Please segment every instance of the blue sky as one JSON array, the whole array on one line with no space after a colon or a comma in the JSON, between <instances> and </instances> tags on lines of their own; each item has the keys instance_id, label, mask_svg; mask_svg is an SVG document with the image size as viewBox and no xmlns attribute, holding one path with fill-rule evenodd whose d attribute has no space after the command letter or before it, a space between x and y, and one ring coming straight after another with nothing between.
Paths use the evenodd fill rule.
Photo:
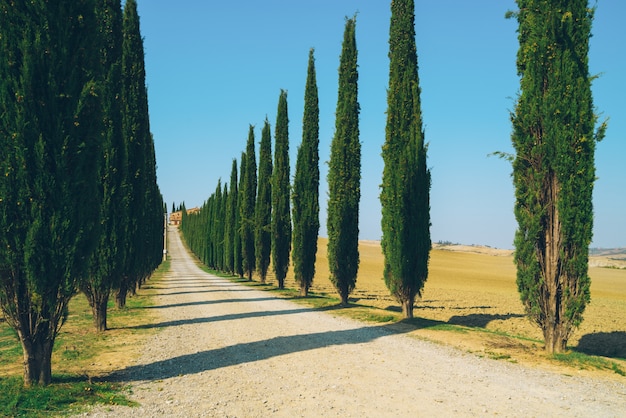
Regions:
<instances>
[{"instance_id":1,"label":"blue sky","mask_svg":"<svg viewBox=\"0 0 626 418\"><path fill-rule=\"evenodd\" d=\"M280 89L288 91L291 174L295 174L295 158L301 139L304 85L309 48L314 48L320 102L321 236L326 234L327 161L334 130L339 59L345 19L358 12L356 29L359 66L360 127L362 147L362 192L360 223L361 239L380 239L380 204L378 199L383 167L381 148L384 141L388 60L389 0L270 0L206 1L138 0L145 49L151 125L156 147L158 181L168 208L183 201L189 207L202 205L215 189L219 178L228 182L232 162L244 149L250 123L255 126L257 149L261 128L266 116L274 128ZM512 152L510 114L520 87L514 62L518 46L515 19L504 19L506 10L517 10L514 0L416 0L416 35L423 116L432 178L431 200L432 240L511 248L516 224L513 214L514 193L509 162L487 155L495 151ZM626 247L626 82L625 27L626 3L622 0L599 0L591 38L590 73L602 75L593 84L594 101L601 119L610 118L607 135L596 151L597 180L594 191L594 247Z\"/></svg>"}]
</instances>

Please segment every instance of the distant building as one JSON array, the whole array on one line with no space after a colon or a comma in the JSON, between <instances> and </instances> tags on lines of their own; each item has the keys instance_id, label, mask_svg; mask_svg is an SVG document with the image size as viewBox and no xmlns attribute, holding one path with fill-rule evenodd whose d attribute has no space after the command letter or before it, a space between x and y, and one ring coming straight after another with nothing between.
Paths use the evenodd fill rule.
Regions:
<instances>
[{"instance_id":1,"label":"distant building","mask_svg":"<svg viewBox=\"0 0 626 418\"><path fill-rule=\"evenodd\" d=\"M169 221L169 225L179 226L182 220L182 211L178 211L170 214ZM200 210L199 208L195 207L196 208L191 208L187 210L187 215L193 214L197 214Z\"/></svg>"}]
</instances>

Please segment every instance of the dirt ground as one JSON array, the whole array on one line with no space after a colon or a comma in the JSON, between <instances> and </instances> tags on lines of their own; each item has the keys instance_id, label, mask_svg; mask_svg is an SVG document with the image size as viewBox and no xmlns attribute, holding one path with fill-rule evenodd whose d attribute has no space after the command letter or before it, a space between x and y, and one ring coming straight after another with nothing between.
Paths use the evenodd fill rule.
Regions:
<instances>
[{"instance_id":1,"label":"dirt ground","mask_svg":"<svg viewBox=\"0 0 626 418\"><path fill-rule=\"evenodd\" d=\"M186 254L173 233L171 270L164 278L150 283L151 290L156 292L156 321L133 327L159 330L143 347L138 361L107 377L132 385L132 399L140 403L138 407L98 407L84 416L256 417L381 416L487 416L619 416L626 408L626 386L622 380L544 370L505 360L481 356L441 344L434 344L414 336L400 325L368 324L312 309L236 283L202 272ZM453 304L441 286L442 295L425 297L431 308L420 311L443 311L444 304ZM467 318L467 309L494 309L480 300L465 304L453 317ZM375 300L376 295L371 291L359 297Z\"/></svg>"}]
</instances>

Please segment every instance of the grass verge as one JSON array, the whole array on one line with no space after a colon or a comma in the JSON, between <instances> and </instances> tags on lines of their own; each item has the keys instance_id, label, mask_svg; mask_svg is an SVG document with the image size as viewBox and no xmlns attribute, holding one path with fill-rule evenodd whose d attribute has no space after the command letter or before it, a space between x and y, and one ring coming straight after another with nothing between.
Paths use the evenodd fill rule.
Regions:
<instances>
[{"instance_id":1,"label":"grass verge","mask_svg":"<svg viewBox=\"0 0 626 418\"><path fill-rule=\"evenodd\" d=\"M128 398L129 387L116 383L106 382L106 376L131 364L140 354L138 349L145 340L157 330L132 326L151 322L151 310L145 308L153 305L153 290L143 290L128 299L125 309L117 309L111 300L108 312L108 324L110 329L103 333L95 331L90 307L84 295L78 294L70 301L68 318L56 340L52 358L53 382L47 386L24 387L22 373L22 349L15 331L4 322L0 322L0 394L0 416L39 417L52 415L56 416L79 412L88 406L96 404L135 406ZM158 281L169 269L169 261L165 261L154 273L149 282Z\"/></svg>"},{"instance_id":2,"label":"grass verge","mask_svg":"<svg viewBox=\"0 0 626 418\"><path fill-rule=\"evenodd\" d=\"M127 395L129 388L119 384L102 382L92 382L85 377L77 377L73 375L54 375L52 384L48 386L37 386L24 388L22 376L14 376L0 379L0 416L13 417L24 417L61 416L79 412L89 405L101 404L135 406L134 402L128 400Z\"/></svg>"},{"instance_id":3,"label":"grass verge","mask_svg":"<svg viewBox=\"0 0 626 418\"><path fill-rule=\"evenodd\" d=\"M589 355L574 351L570 351L565 353L556 354L552 355L555 360L571 368L582 370L590 369L605 370L611 370L621 376L626 376L626 371L616 362L603 357Z\"/></svg>"}]
</instances>

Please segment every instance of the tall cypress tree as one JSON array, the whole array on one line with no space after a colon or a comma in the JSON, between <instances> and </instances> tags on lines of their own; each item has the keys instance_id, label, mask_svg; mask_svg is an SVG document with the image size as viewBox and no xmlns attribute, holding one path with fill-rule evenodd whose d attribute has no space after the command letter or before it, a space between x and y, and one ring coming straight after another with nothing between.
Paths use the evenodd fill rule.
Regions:
<instances>
[{"instance_id":1,"label":"tall cypress tree","mask_svg":"<svg viewBox=\"0 0 626 418\"><path fill-rule=\"evenodd\" d=\"M359 226L358 228L360 192L361 145L359 139L359 122L357 54L355 30L356 18L346 20L339 71L339 81L335 133L331 146L331 151L328 176L329 195L328 204L328 256L331 279L340 296L342 305L347 305L349 295L355 287L359 263L358 240Z\"/></svg>"},{"instance_id":2,"label":"tall cypress tree","mask_svg":"<svg viewBox=\"0 0 626 418\"><path fill-rule=\"evenodd\" d=\"M516 191L515 215L518 223L515 239L518 289L530 319L542 328L547 352L563 352L573 331L582 321L585 308L590 299L590 279L588 275L588 247L591 241L593 220L592 195L595 176L594 155L596 141L602 138L606 127L603 123L595 133L596 117L594 113L588 64L589 39L594 12L585 0L554 2L543 0L518 0L519 48L517 64L521 90L512 119L513 125L512 141L516 154L513 164L513 180Z\"/></svg>"},{"instance_id":3,"label":"tall cypress tree","mask_svg":"<svg viewBox=\"0 0 626 418\"><path fill-rule=\"evenodd\" d=\"M121 274L125 213L122 209L124 202L122 183L125 167L124 144L122 134L121 93L122 10L119 0L102 0L97 3L96 13L99 24L100 39L102 43L100 47L100 58L102 66L104 85L102 98L103 104L102 160L100 167L100 192L102 196L102 204L100 210L101 236L96 250L91 259L89 273L80 286L81 290L86 296L92 309L95 329L99 331L107 330L107 305L111 291L118 286L118 281Z\"/></svg>"},{"instance_id":4,"label":"tall cypress tree","mask_svg":"<svg viewBox=\"0 0 626 418\"><path fill-rule=\"evenodd\" d=\"M140 21L137 11L136 0L126 0L123 13L122 30L122 129L126 153L124 191L126 202L124 209L126 213L126 244L124 248L123 274L116 295L117 307L125 307L127 293L133 293L145 281L160 262L163 244L162 198L156 180L156 161L153 138L150 129L143 42L140 31Z\"/></svg>"},{"instance_id":5,"label":"tall cypress tree","mask_svg":"<svg viewBox=\"0 0 626 418\"><path fill-rule=\"evenodd\" d=\"M291 247L291 234L292 230L290 208L290 179L289 146L287 92L281 89L279 98L275 136L275 157L272 178L272 217L271 221L272 229L272 256L273 266L279 289L284 288L284 281L288 270Z\"/></svg>"},{"instance_id":6,"label":"tall cypress tree","mask_svg":"<svg viewBox=\"0 0 626 418\"><path fill-rule=\"evenodd\" d=\"M426 166L426 151L422 122L414 21L414 0L393 0L391 5L390 44L389 56L390 60L386 137L382 152L385 164L380 198L382 207L382 247L385 259L384 266L384 277L386 286L401 305L404 318L413 318L413 308L416 296L420 296L428 275L428 260L431 247L429 203L430 173Z\"/></svg>"},{"instance_id":7,"label":"tall cypress tree","mask_svg":"<svg viewBox=\"0 0 626 418\"><path fill-rule=\"evenodd\" d=\"M238 199L235 223L235 229L234 252L233 256L234 260L234 264L235 274L241 277L244 277L242 249L242 231L241 212L244 196L244 188L246 168L246 153L242 151L241 160L239 182L239 187L237 199Z\"/></svg>"},{"instance_id":8,"label":"tall cypress tree","mask_svg":"<svg viewBox=\"0 0 626 418\"><path fill-rule=\"evenodd\" d=\"M223 214L222 210L223 200L223 192L221 180L219 179L214 195L213 193L212 208L212 212L209 221L210 225L212 246L213 250L209 265L216 270L220 271L222 267L223 254L222 250L223 246Z\"/></svg>"},{"instance_id":9,"label":"tall cypress tree","mask_svg":"<svg viewBox=\"0 0 626 418\"><path fill-rule=\"evenodd\" d=\"M256 267L262 283L266 283L266 277L270 262L271 244L271 225L272 191L271 183L272 175L271 133L270 124L266 118L262 132L259 155L258 191L256 204L255 219L255 239Z\"/></svg>"},{"instance_id":10,"label":"tall cypress tree","mask_svg":"<svg viewBox=\"0 0 626 418\"><path fill-rule=\"evenodd\" d=\"M293 205L293 258L295 279L300 284L300 296L307 296L315 274L315 266L319 228L319 106L315 67L314 50L310 49L309 55L303 120L303 134L302 143L298 150L292 197Z\"/></svg>"},{"instance_id":11,"label":"tall cypress tree","mask_svg":"<svg viewBox=\"0 0 626 418\"><path fill-rule=\"evenodd\" d=\"M7 321L16 331L22 344L24 356L24 380L26 385L50 383L52 349L57 335L67 316L67 304L76 291L79 279L84 276L99 235L97 228L99 214L98 166L102 128L100 51L95 14L95 3L91 0L73 0L60 7L43 0L24 2L1 2L0 10L0 150L0 305Z\"/></svg>"},{"instance_id":12,"label":"tall cypress tree","mask_svg":"<svg viewBox=\"0 0 626 418\"><path fill-rule=\"evenodd\" d=\"M144 260L144 267L140 282L140 285L144 283L161 263L164 244L164 223L162 207L163 207L163 197L157 183L156 166L156 157L153 137L148 128L144 151L146 162L144 172L144 179L146 192L145 203L142 214L144 246L146 247L146 254ZM149 119L148 109L146 104L146 120Z\"/></svg>"},{"instance_id":13,"label":"tall cypress tree","mask_svg":"<svg viewBox=\"0 0 626 418\"><path fill-rule=\"evenodd\" d=\"M252 280L252 275L255 270L255 254L254 231L255 214L257 179L257 171L256 164L254 127L250 124L246 149L245 168L245 172L243 173L242 198L240 209L241 239L242 245L242 262L244 274L248 276L248 280Z\"/></svg>"},{"instance_id":14,"label":"tall cypress tree","mask_svg":"<svg viewBox=\"0 0 626 418\"><path fill-rule=\"evenodd\" d=\"M238 197L239 193L238 188L238 183L237 160L233 158L230 180L230 191L226 205L224 246L225 262L225 271L231 274L235 274L235 251L236 217Z\"/></svg>"},{"instance_id":15,"label":"tall cypress tree","mask_svg":"<svg viewBox=\"0 0 626 418\"><path fill-rule=\"evenodd\" d=\"M125 306L128 293L132 293L143 275L145 250L142 234L141 222L146 204L146 185L145 180L146 166L146 142L151 138L149 125L147 91L145 84L145 70L144 51L136 0L126 0L124 7L122 31L123 36L122 49L122 129L126 153L126 174L124 185L126 203L125 208L127 221L125 234L126 242L124 246L123 274L116 295L116 304L120 308Z\"/></svg>"}]
</instances>

